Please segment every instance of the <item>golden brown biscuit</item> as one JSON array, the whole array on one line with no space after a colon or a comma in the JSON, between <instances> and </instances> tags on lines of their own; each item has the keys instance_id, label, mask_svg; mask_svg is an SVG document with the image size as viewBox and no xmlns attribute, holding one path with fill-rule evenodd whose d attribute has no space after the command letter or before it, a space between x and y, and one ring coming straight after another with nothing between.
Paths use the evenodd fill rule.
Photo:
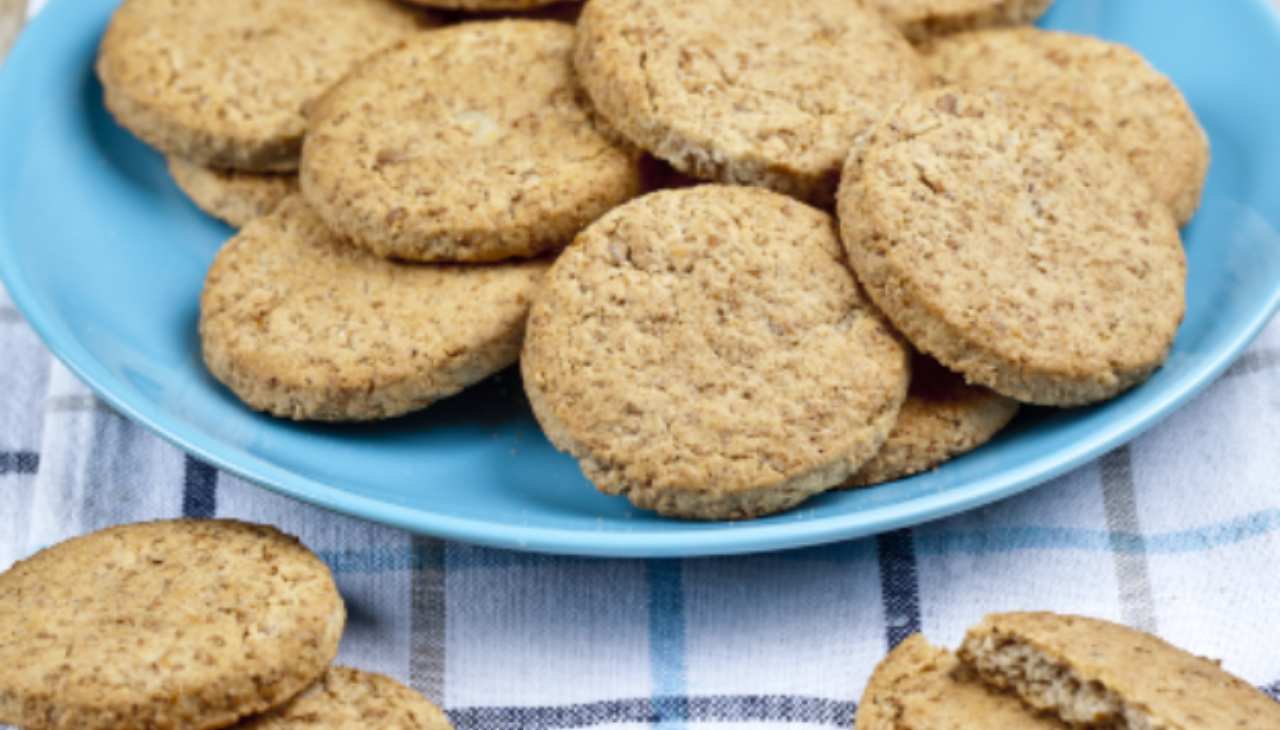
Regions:
<instances>
[{"instance_id":1,"label":"golden brown biscuit","mask_svg":"<svg viewBox=\"0 0 1280 730\"><path fill-rule=\"evenodd\" d=\"M856 0L705 0L694 3L663 0L591 0L581 16L575 65L600 114L626 138L686 173L703 179L764 186L824 207L831 205L841 166L855 138L867 131L898 99L916 90L925 80L924 70L911 46L885 19Z\"/></svg>"},{"instance_id":2,"label":"golden brown biscuit","mask_svg":"<svg viewBox=\"0 0 1280 730\"><path fill-rule=\"evenodd\" d=\"M295 171L309 104L361 59L431 22L430 17L389 0L128 0L115 13L101 45L97 66L108 108L122 125L164 153L210 167L265 172Z\"/></svg>"},{"instance_id":3,"label":"golden brown biscuit","mask_svg":"<svg viewBox=\"0 0 1280 730\"><path fill-rule=\"evenodd\" d=\"M236 726L237 730L398 730L452 730L452 726L442 711L417 692L385 676L343 667L332 667L319 681L286 705Z\"/></svg>"},{"instance_id":4,"label":"golden brown biscuit","mask_svg":"<svg viewBox=\"0 0 1280 730\"><path fill-rule=\"evenodd\" d=\"M869 486L895 480L934 468L948 460L985 444L1013 419L1020 407L1017 402L981 387L967 385L961 377L945 369L931 358L917 354L913 359L910 388L895 425L880 451L858 471L845 487Z\"/></svg>"},{"instance_id":5,"label":"golden brown biscuit","mask_svg":"<svg viewBox=\"0 0 1280 730\"><path fill-rule=\"evenodd\" d=\"M283 199L298 192L297 175L268 173L248 173L207 168L171 156L167 161L169 171L176 184L200 209L236 228L241 228L253 220L272 211Z\"/></svg>"},{"instance_id":6,"label":"golden brown biscuit","mask_svg":"<svg viewBox=\"0 0 1280 730\"><path fill-rule=\"evenodd\" d=\"M346 612L327 566L295 539L268 527L235 522L178 520L116 527L61 543L19 563L0 577L0 722L37 730L117 730L121 728L218 728L284 703L322 675L336 654Z\"/></svg>"},{"instance_id":7,"label":"golden brown biscuit","mask_svg":"<svg viewBox=\"0 0 1280 730\"><path fill-rule=\"evenodd\" d=\"M857 711L856 730L960 730L970 728L986 730L1065 730L1066 726L1054 719L1038 715L1013 696L995 691L987 687L966 671L952 652L931 646L921 635L913 635L905 640L878 665L863 695Z\"/></svg>"},{"instance_id":8,"label":"golden brown biscuit","mask_svg":"<svg viewBox=\"0 0 1280 730\"><path fill-rule=\"evenodd\" d=\"M637 506L671 516L702 519L748 518L784 510L843 481L876 452L890 431L905 394L909 375L907 351L865 299L845 265L831 217L784 196L757 188L706 185L650 194L612 211L583 232L556 262L532 310L522 365L525 388L540 424L555 446L577 457L587 477L603 491L627 496Z\"/></svg>"},{"instance_id":9,"label":"golden brown biscuit","mask_svg":"<svg viewBox=\"0 0 1280 730\"><path fill-rule=\"evenodd\" d=\"M1117 727L1183 730L1280 727L1280 705L1250 685L1223 670L1217 662L1192 655L1149 634L1099 619L1043 613L993 614L969 631L959 653L964 662L977 670L984 681L1017 694L1029 706L1055 714L1073 726L1082 728Z\"/></svg>"},{"instance_id":10,"label":"golden brown biscuit","mask_svg":"<svg viewBox=\"0 0 1280 730\"><path fill-rule=\"evenodd\" d=\"M285 200L273 213L248 225L220 251L209 273L202 296L200 328L205 361L211 373L251 407L296 420L353 421L388 418L419 410L515 363L519 353L529 304L548 263L544 261L470 267L403 264L383 259L336 238L297 196Z\"/></svg>"},{"instance_id":11,"label":"golden brown biscuit","mask_svg":"<svg viewBox=\"0 0 1280 730\"><path fill-rule=\"evenodd\" d=\"M409 3L444 10L459 10L471 12L510 11L520 11L536 9L558 4L567 5L580 4L581 0L405 0Z\"/></svg>"},{"instance_id":12,"label":"golden brown biscuit","mask_svg":"<svg viewBox=\"0 0 1280 730\"><path fill-rule=\"evenodd\" d=\"M417 261L487 261L533 256L564 245L582 228L609 209L641 192L638 152L613 144L596 126L576 86L571 63L574 28L552 21L505 20L468 23L422 34L367 62L345 79L317 105L305 147L301 177L304 196L332 230L381 255Z\"/></svg>"},{"instance_id":13,"label":"golden brown biscuit","mask_svg":"<svg viewBox=\"0 0 1280 730\"><path fill-rule=\"evenodd\" d=\"M991 27L1032 23L1047 11L1054 0L873 0L874 5L884 14L913 42L919 42L932 37L967 30Z\"/></svg>"},{"instance_id":14,"label":"golden brown biscuit","mask_svg":"<svg viewBox=\"0 0 1280 730\"><path fill-rule=\"evenodd\" d=\"M1062 406L1080 405L1112 397L1147 378L1166 358L1185 309L1186 260L1174 220L1127 163L1097 142L1089 132L1046 107L1021 105L1002 93L940 89L916 96L897 109L850 159L840 193L840 215L844 242L861 283L896 327L920 350L973 383L1025 402Z\"/></svg>"},{"instance_id":15,"label":"golden brown biscuit","mask_svg":"<svg viewBox=\"0 0 1280 730\"><path fill-rule=\"evenodd\" d=\"M1188 222L1198 209L1210 159L1209 141L1192 110L1175 85L1135 52L1119 44L1074 34L1024 28L965 33L937 40L926 48L929 67L940 82L1004 89L1018 98L1052 107L1056 112L1070 115L1112 149L1125 156L1180 223Z\"/></svg>"}]
</instances>

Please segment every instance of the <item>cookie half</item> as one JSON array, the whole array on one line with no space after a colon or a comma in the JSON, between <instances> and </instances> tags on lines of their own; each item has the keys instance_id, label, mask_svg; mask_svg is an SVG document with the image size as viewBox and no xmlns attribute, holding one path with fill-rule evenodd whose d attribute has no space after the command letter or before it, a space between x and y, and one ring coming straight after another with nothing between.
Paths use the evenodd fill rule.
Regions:
<instances>
[{"instance_id":1,"label":"cookie half","mask_svg":"<svg viewBox=\"0 0 1280 730\"><path fill-rule=\"evenodd\" d=\"M64 542L21 562L0 577L0 722L34 729L113 730L124 727L216 729L284 703L320 677L336 654L346 612L327 566L296 540L269 527L226 521L167 521L116 527Z\"/></svg>"},{"instance_id":2,"label":"cookie half","mask_svg":"<svg viewBox=\"0 0 1280 730\"><path fill-rule=\"evenodd\" d=\"M997 692L985 686L968 672L952 652L932 646L918 633L906 639L877 666L863 695L857 711L856 730L952 730L958 728L982 728L986 730L1066 730L1067 726L1052 718L1037 714L1012 695Z\"/></svg>"},{"instance_id":3,"label":"cookie half","mask_svg":"<svg viewBox=\"0 0 1280 730\"><path fill-rule=\"evenodd\" d=\"M332 667L320 680L286 705L236 726L238 730L362 730L375 727L379 730L451 730L452 726L442 711L417 692L385 676L343 667Z\"/></svg>"},{"instance_id":4,"label":"cookie half","mask_svg":"<svg viewBox=\"0 0 1280 730\"><path fill-rule=\"evenodd\" d=\"M866 132L896 101L916 90L925 80L924 68L906 39L882 17L856 0L704 0L695 3L664 0L591 0L579 20L576 68L598 111L625 137L683 172L702 179L765 186L823 207L832 203L841 165L856 137Z\"/></svg>"},{"instance_id":5,"label":"cookie half","mask_svg":"<svg viewBox=\"0 0 1280 730\"><path fill-rule=\"evenodd\" d=\"M1049 107L1021 105L1000 92L939 89L914 97L897 109L849 160L839 200L843 238L852 264L871 297L914 346L974 383L1024 402L1063 407L1107 399L1146 379L1166 358L1185 310L1186 261L1175 221L1124 159L1099 144L1091 133Z\"/></svg>"},{"instance_id":6,"label":"cookie half","mask_svg":"<svg viewBox=\"0 0 1280 730\"><path fill-rule=\"evenodd\" d=\"M982 28L1033 23L1048 10L1054 0L874 0L876 7L884 14L913 42L919 42L935 36Z\"/></svg>"},{"instance_id":7,"label":"cookie half","mask_svg":"<svg viewBox=\"0 0 1280 730\"><path fill-rule=\"evenodd\" d=\"M506 20L467 23L423 34L367 62L334 88L317 107L305 146L301 178L304 195L332 230L383 256L413 260L481 262L536 255L565 245L579 230L611 208L639 193L642 185L638 152L615 144L596 127L585 99L578 91L572 68L573 26L552 21Z\"/></svg>"},{"instance_id":8,"label":"cookie half","mask_svg":"<svg viewBox=\"0 0 1280 730\"><path fill-rule=\"evenodd\" d=\"M968 632L959 654L988 684L1014 691L1028 705L1057 715L1074 727L1187 728L1280 728L1280 705L1255 688L1223 670L1217 662L1195 656L1146 633L1099 619L1044 613L993 614Z\"/></svg>"},{"instance_id":9,"label":"cookie half","mask_svg":"<svg viewBox=\"0 0 1280 730\"><path fill-rule=\"evenodd\" d=\"M932 469L952 458L975 449L989 441L1013 419L1020 404L988 389L966 384L961 377L947 370L930 357L917 355L913 358L910 388L895 425L880 451L857 472L845 487L868 486L892 481Z\"/></svg>"},{"instance_id":10,"label":"cookie half","mask_svg":"<svg viewBox=\"0 0 1280 730\"><path fill-rule=\"evenodd\" d=\"M1049 106L1059 113L1070 116L1131 163L1180 224L1190 220L1199 206L1211 156L1207 136L1180 90L1136 52L1122 45L1086 36L1028 28L1017 28L965 33L937 40L925 48L930 69L940 82L1004 89L1020 99Z\"/></svg>"},{"instance_id":11,"label":"cookie half","mask_svg":"<svg viewBox=\"0 0 1280 730\"><path fill-rule=\"evenodd\" d=\"M210 167L265 172L295 171L310 104L358 61L431 22L430 17L391 0L126 0L115 12L99 50L97 72L105 88L106 106L121 124L161 152Z\"/></svg>"},{"instance_id":12,"label":"cookie half","mask_svg":"<svg viewBox=\"0 0 1280 730\"><path fill-rule=\"evenodd\" d=\"M210 372L252 408L298 420L353 421L387 418L421 409L515 363L520 350L529 303L548 264L543 261L476 267L411 265L385 260L335 237L297 195L285 200L273 213L250 224L222 248L208 275L201 301L200 331L204 358Z\"/></svg>"},{"instance_id":13,"label":"cookie half","mask_svg":"<svg viewBox=\"0 0 1280 730\"><path fill-rule=\"evenodd\" d=\"M248 173L208 168L171 156L167 162L169 172L177 185L200 209L236 228L241 228L253 220L270 212L285 198L298 192L299 186L296 174Z\"/></svg>"},{"instance_id":14,"label":"cookie half","mask_svg":"<svg viewBox=\"0 0 1280 730\"><path fill-rule=\"evenodd\" d=\"M709 185L649 194L611 212L583 232L555 263L533 308L522 363L525 387L537 418L553 444L577 458L586 476L606 493L625 495L637 506L671 516L702 519L748 518L784 510L845 480L878 450L890 431L906 393L910 365L905 348L869 304L844 263L831 216L781 195L757 188Z\"/></svg>"}]
</instances>

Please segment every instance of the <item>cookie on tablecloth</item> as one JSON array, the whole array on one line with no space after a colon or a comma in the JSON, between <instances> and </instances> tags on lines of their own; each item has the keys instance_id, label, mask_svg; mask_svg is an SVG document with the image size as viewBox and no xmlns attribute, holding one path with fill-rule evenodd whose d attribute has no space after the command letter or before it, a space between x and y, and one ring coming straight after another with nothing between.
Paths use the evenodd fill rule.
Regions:
<instances>
[{"instance_id":1,"label":"cookie on tablecloth","mask_svg":"<svg viewBox=\"0 0 1280 730\"><path fill-rule=\"evenodd\" d=\"M587 477L603 491L627 496L637 506L675 517L706 519L750 518L783 510L844 481L877 452L893 425L907 389L909 365L906 349L863 295L845 263L831 216L789 198L758 188L706 185L652 193L614 210L585 230L555 263L532 309L522 364L525 388L540 424L554 445L576 457Z\"/></svg>"},{"instance_id":2,"label":"cookie on tablecloth","mask_svg":"<svg viewBox=\"0 0 1280 730\"><path fill-rule=\"evenodd\" d=\"M443 712L417 692L385 676L343 667L332 667L318 682L284 706L238 725L235 730L361 730L451 730L452 726Z\"/></svg>"},{"instance_id":3,"label":"cookie on tablecloth","mask_svg":"<svg viewBox=\"0 0 1280 730\"><path fill-rule=\"evenodd\" d=\"M1011 613L990 615L968 632L959 654L964 662L974 668L984 681L1017 694L1028 705L1058 716L1075 727L1199 728L1280 728L1280 705L1252 686L1223 670L1216 661L1198 657L1147 633L1099 619L1047 613Z\"/></svg>"},{"instance_id":4,"label":"cookie on tablecloth","mask_svg":"<svg viewBox=\"0 0 1280 730\"><path fill-rule=\"evenodd\" d=\"M529 304L548 263L540 260L489 266L416 265L386 260L345 242L331 233L298 195L283 201L272 214L254 221L223 247L209 272L202 297L200 327L204 359L210 371L249 406L282 417L300 420L353 421L389 418L424 408L515 363L520 351Z\"/></svg>"},{"instance_id":5,"label":"cookie on tablecloth","mask_svg":"<svg viewBox=\"0 0 1280 730\"><path fill-rule=\"evenodd\" d=\"M285 198L298 192L297 175L273 173L249 173L208 168L171 156L167 161L168 170L178 187L204 212L236 228L241 228L253 220L272 211Z\"/></svg>"},{"instance_id":6,"label":"cookie on tablecloth","mask_svg":"<svg viewBox=\"0 0 1280 730\"><path fill-rule=\"evenodd\" d=\"M1030 28L970 32L940 39L926 47L929 69L941 82L1004 89L1021 99L1050 106L1061 113L1071 115L1108 146L1125 157L1150 186L1157 198L1170 208L1179 223L1186 223L1198 209L1210 161L1209 139L1180 90L1136 52L1124 46L1092 37Z\"/></svg>"},{"instance_id":7,"label":"cookie on tablecloth","mask_svg":"<svg viewBox=\"0 0 1280 730\"><path fill-rule=\"evenodd\" d=\"M659 0L591 0L579 20L575 66L597 109L618 133L685 173L701 179L764 186L825 207L832 202L842 162L855 139L868 130L896 101L916 90L927 79L922 65L909 43L888 21L856 0L751 0L704 0L694 3Z\"/></svg>"},{"instance_id":8,"label":"cookie on tablecloth","mask_svg":"<svg viewBox=\"0 0 1280 730\"><path fill-rule=\"evenodd\" d=\"M391 0L126 0L115 13L100 46L97 71L105 89L106 106L121 124L161 152L205 166L263 172L296 170L309 104L363 58L431 22L429 16Z\"/></svg>"},{"instance_id":9,"label":"cookie on tablecloth","mask_svg":"<svg viewBox=\"0 0 1280 730\"><path fill-rule=\"evenodd\" d=\"M304 151L301 181L306 200L333 231L380 255L410 260L482 262L536 255L565 245L582 228L613 207L641 192L639 152L613 143L595 124L588 104L578 89L571 65L574 27L554 21L501 20L466 23L420 35L365 63L330 92L316 107Z\"/></svg>"},{"instance_id":10,"label":"cookie on tablecloth","mask_svg":"<svg viewBox=\"0 0 1280 730\"><path fill-rule=\"evenodd\" d=\"M895 648L876 668L858 706L855 730L955 730L959 728L981 728L985 730L1065 730L1066 726L1054 719L1038 715L1012 695L1001 693L985 686L963 667L952 652L932 646L919 634L909 637Z\"/></svg>"},{"instance_id":11,"label":"cookie on tablecloth","mask_svg":"<svg viewBox=\"0 0 1280 730\"><path fill-rule=\"evenodd\" d=\"M115 527L61 543L20 562L0 577L0 722L33 729L110 730L125 727L219 728L282 704L321 677L336 654L346 612L327 566L296 540L272 528L229 521L191 521L179 520Z\"/></svg>"},{"instance_id":12,"label":"cookie on tablecloth","mask_svg":"<svg viewBox=\"0 0 1280 730\"><path fill-rule=\"evenodd\" d=\"M1025 402L1065 407L1107 399L1141 382L1165 361L1185 310L1186 261L1175 221L1123 158L1104 148L1087 130L1046 106L1022 105L1001 92L940 89L916 96L901 106L850 157L840 191L840 217L844 242L857 275L873 300L915 347L973 383Z\"/></svg>"}]
</instances>

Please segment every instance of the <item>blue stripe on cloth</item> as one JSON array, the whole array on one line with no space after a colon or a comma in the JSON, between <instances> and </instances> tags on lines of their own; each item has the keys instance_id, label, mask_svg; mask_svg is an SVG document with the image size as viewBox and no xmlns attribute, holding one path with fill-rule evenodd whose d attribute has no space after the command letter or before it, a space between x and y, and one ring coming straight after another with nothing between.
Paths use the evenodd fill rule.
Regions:
<instances>
[{"instance_id":1,"label":"blue stripe on cloth","mask_svg":"<svg viewBox=\"0 0 1280 730\"><path fill-rule=\"evenodd\" d=\"M187 518L200 519L207 519L215 516L217 500L216 492L217 484L217 471L212 467L187 454L184 466L182 515Z\"/></svg>"},{"instance_id":2,"label":"blue stripe on cloth","mask_svg":"<svg viewBox=\"0 0 1280 730\"><path fill-rule=\"evenodd\" d=\"M38 453L27 451L14 451L12 452L0 452L0 475L11 474L9 473L27 475L34 474L38 471L40 459Z\"/></svg>"},{"instance_id":3,"label":"blue stripe on cloth","mask_svg":"<svg viewBox=\"0 0 1280 730\"><path fill-rule=\"evenodd\" d=\"M1275 700L1280 701L1280 681L1271 684L1260 688L1265 693Z\"/></svg>"},{"instance_id":4,"label":"blue stripe on cloth","mask_svg":"<svg viewBox=\"0 0 1280 730\"><path fill-rule=\"evenodd\" d=\"M650 662L652 675L652 691L655 698L665 698L660 702L655 699L649 721L653 726L676 730L681 729L689 718L689 708L684 697L687 686L686 646L682 563L675 560L651 560L646 562L646 579L648 594Z\"/></svg>"},{"instance_id":5,"label":"blue stripe on cloth","mask_svg":"<svg viewBox=\"0 0 1280 730\"><path fill-rule=\"evenodd\" d=\"M904 529L880 535L877 539L883 612L886 625L886 640L889 649L893 649L906 638L921 631L921 619L916 557L912 530Z\"/></svg>"},{"instance_id":6,"label":"blue stripe on cloth","mask_svg":"<svg viewBox=\"0 0 1280 730\"><path fill-rule=\"evenodd\" d=\"M1069 550L1086 552L1145 551L1149 554L1174 554L1201 551L1238 544L1280 531L1280 510L1267 510L1191 529L1142 536L1126 532L1036 526L997 528L971 531L924 528L916 531L914 549L916 555L1004 553L1025 550ZM370 549L339 551L321 551L320 555L335 573L375 573L417 570L423 565L424 556L411 549L402 547L375 547ZM595 559L517 553L455 544L449 555L449 570L463 570L514 567L561 567L574 564L594 564ZM867 556L869 541L857 541L821 548L779 553L778 558L821 562L840 563Z\"/></svg>"},{"instance_id":7,"label":"blue stripe on cloth","mask_svg":"<svg viewBox=\"0 0 1280 730\"><path fill-rule=\"evenodd\" d=\"M454 708L447 713L457 730L547 730L565 728L584 728L610 724L655 722L659 716L685 712L692 723L763 723L823 725L844 728L852 727L856 707L854 703L810 697L767 695L725 695L715 696L635 698L559 706Z\"/></svg>"}]
</instances>

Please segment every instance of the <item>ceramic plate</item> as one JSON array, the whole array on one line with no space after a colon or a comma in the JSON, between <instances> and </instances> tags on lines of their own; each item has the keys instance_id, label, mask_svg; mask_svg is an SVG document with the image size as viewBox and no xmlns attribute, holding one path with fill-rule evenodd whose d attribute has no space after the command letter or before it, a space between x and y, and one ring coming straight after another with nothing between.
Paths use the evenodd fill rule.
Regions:
<instances>
[{"instance_id":1,"label":"ceramic plate","mask_svg":"<svg viewBox=\"0 0 1280 730\"><path fill-rule=\"evenodd\" d=\"M1280 102L1275 75L1280 66L1280 28L1263 0L1059 0L1044 25L1093 34L1134 46L1181 85L1212 137L1214 160L1202 211L1185 232L1190 268L1188 315L1168 365L1143 386L1110 403L1077 412L1030 410L992 444L926 475L866 491L825 495L781 516L740 524L695 524L670 521L631 509L624 500L599 494L583 479L572 458L556 453L539 432L512 372L417 415L376 426L326 427L285 423L250 412L205 373L196 334L197 301L206 269L230 230L203 216L180 195L165 172L162 159L116 126L105 112L92 68L97 44L115 0L53 0L23 36L0 76L0 269L12 297L53 352L117 409L197 456L266 487L331 509L441 537L522 550L606 556L683 556L777 550L867 535L967 510L1033 487L1120 444L1165 417L1223 371L1275 312L1280 298Z\"/></svg>"}]
</instances>

